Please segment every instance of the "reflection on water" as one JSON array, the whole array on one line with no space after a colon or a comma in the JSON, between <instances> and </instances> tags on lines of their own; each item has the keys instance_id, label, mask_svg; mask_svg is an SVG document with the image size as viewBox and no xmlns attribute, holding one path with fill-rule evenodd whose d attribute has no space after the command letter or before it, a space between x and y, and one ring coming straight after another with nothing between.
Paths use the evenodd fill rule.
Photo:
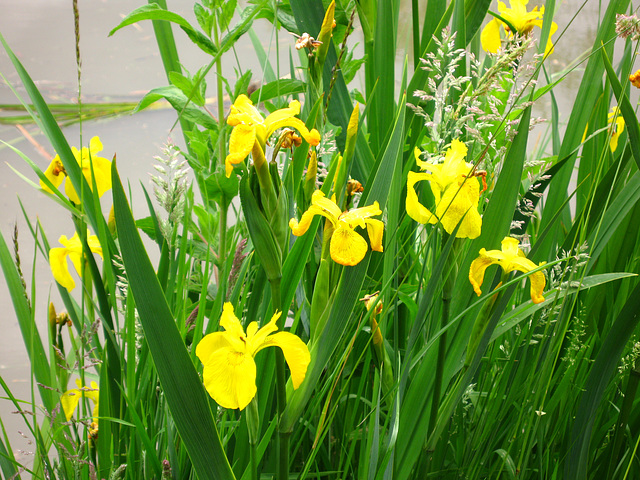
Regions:
<instances>
[{"instance_id":1,"label":"reflection on water","mask_svg":"<svg viewBox=\"0 0 640 480\"><path fill-rule=\"evenodd\" d=\"M107 101L120 100L136 101L150 88L167 85L150 22L145 22L123 29L110 38L106 35L134 6L127 0L102 0L80 4L82 67L82 93L85 98ZM76 72L73 27L73 15L70 2L61 0L0 0L0 30L49 101L66 102L76 98ZM56 245L59 235L71 235L73 224L65 211L29 186L8 167L7 162L27 177L35 181L35 176L24 162L7 148L0 148L0 231L9 242L16 222L18 226L21 261L27 284L34 291L35 321L44 336L49 300L61 304L48 266L37 250L21 210L21 203L31 223L39 221L50 242ZM149 189L148 173L152 171L153 159L169 136L182 145L182 134L169 132L177 116L170 110L156 110L110 120L90 122L82 125L82 136L85 142L95 135L99 135L104 146L103 156L109 157L117 153L120 176L130 183L136 217L148 215L139 182ZM561 39L560 34L583 3L576 0L568 0L559 7L556 21L560 27L554 38L558 44L549 62L551 73L561 71L590 47L596 34L599 2L590 1ZM0 288L3 334L0 338L0 373L18 398L30 399L30 366L6 287L3 281ZM9 413L16 409L6 401L0 399L0 414L15 449L27 451L34 448L16 432L25 428L20 417ZM223 69L232 78L237 57L242 60L244 69L253 67L254 79L259 79L261 69L248 38L238 44L236 55L225 55ZM193 46L181 31L176 30L175 35L183 65L192 73L208 62L208 57ZM13 127L0 127L0 139L13 143L44 170L49 162ZM556 93L561 113L568 114L578 88L581 71L569 75ZM0 51L0 70L12 84L18 84L17 77L5 53ZM192 21L191 2L173 2L172 8ZM70 144L78 146L80 142L80 126L64 128ZM16 100L10 90L0 84L0 103L12 103ZM550 100L545 95L538 105L540 115L549 118ZM401 30L399 45L409 45L410 24ZM52 150L45 138L29 127L38 142L52 155ZM102 200L105 213L111 206L107 194ZM284 71L288 71L288 55L281 55ZM35 277L31 272L35 256ZM209 82L213 86L214 76L210 73ZM402 18L410 18L409 9ZM263 25L263 31L270 32L269 27Z\"/></svg>"}]
</instances>

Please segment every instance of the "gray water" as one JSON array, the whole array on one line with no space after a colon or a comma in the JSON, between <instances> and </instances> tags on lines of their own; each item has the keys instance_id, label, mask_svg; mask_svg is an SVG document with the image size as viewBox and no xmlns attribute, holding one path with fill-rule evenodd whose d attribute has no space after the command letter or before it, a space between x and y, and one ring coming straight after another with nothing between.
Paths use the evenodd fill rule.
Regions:
<instances>
[{"instance_id":1,"label":"gray water","mask_svg":"<svg viewBox=\"0 0 640 480\"><path fill-rule=\"evenodd\" d=\"M80 30L82 65L82 92L84 101L138 101L149 89L167 84L150 22L142 22L119 31L112 37L107 37L108 32L139 3L122 0L80 1ZM75 57L73 11L69 0L0 0L0 31L28 71L49 102L70 102L77 98L77 74ZM52 246L56 246L59 235L72 235L73 225L66 211L18 177L8 164L36 183L38 179L26 163L7 148L0 147L0 230L6 241L10 243L14 225L18 226L21 261L28 287L35 289L34 305L41 336L46 340L47 310L50 299L61 310L62 306L47 263L39 252L34 252L34 242L20 207L20 199L31 222L40 221ZM131 184L134 214L137 218L148 215L140 183L152 191L149 175L164 143L169 136L179 145L183 145L181 133L171 131L177 116L171 109L165 109L83 123L82 136L84 146L94 134L100 137L104 146L101 156L109 158L117 154L120 177ZM0 277L0 372L16 397L29 400L31 387L30 366L4 277ZM559 42L548 64L552 73L562 70L592 45L597 28L599 2L591 1ZM32 449L27 429L9 401L0 399L0 413L16 456L27 465L32 463L29 453ZM173 29L182 63L191 73L208 63L208 57L193 46L180 29ZM15 127L0 126L0 139L13 144L44 170L49 162L23 136ZM556 91L561 111L568 114L581 78L581 70L571 74ZM253 68L255 79L260 79L261 68L247 36L238 44L237 53L244 68ZM557 39L581 4L575 0L570 0L559 6ZM0 51L0 71L12 85L19 85L18 78L6 54ZM170 8L194 23L191 1L169 1ZM273 45L270 26L263 23L255 25L266 49ZM80 146L80 127L75 125L63 129L71 145ZM49 154L55 154L50 145L33 125L27 129ZM223 71L230 78L234 77L235 59L233 55L224 55ZM0 84L0 103L16 103L15 97L8 87ZM549 117L549 96L539 101L538 115ZM539 127L532 137L534 142L544 137L544 127ZM110 201L108 193L103 199L103 211L108 212ZM215 77L210 75L208 96L212 96ZM408 44L408 38L399 38L400 45ZM283 32L280 41L291 41ZM151 255L155 254L154 246L150 245ZM276 59L272 48L270 58ZM282 71L289 71L285 63Z\"/></svg>"}]
</instances>

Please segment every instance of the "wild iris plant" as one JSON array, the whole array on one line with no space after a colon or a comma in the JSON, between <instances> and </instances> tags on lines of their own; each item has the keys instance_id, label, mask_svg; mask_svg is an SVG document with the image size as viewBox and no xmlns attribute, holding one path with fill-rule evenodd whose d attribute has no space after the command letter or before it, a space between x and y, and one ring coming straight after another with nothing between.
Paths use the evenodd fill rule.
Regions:
<instances>
[{"instance_id":1,"label":"wild iris plant","mask_svg":"<svg viewBox=\"0 0 640 480\"><path fill-rule=\"evenodd\" d=\"M317 478L555 478L559 479L639 477L637 404L639 283L638 124L625 91L638 81L632 48L640 23L633 15L620 17L616 30L629 41L622 52L613 35L615 15L629 7L623 0L612 0L603 13L584 79L568 119L553 111L546 131L531 137L533 103L559 97L566 73L542 55L563 50L549 4L531 9L521 0L464 10L459 3L428 2L425 14L413 10L411 39L416 69L399 71L395 62L401 14L399 0L254 2L241 9L235 1L206 0L194 5L195 22L156 3L137 8L115 30L152 19L170 84L154 88L139 102L140 110L163 98L176 110L185 141L168 144L154 167L154 197L135 219L128 203L136 183L125 189L115 162L99 156L104 149L98 136L71 148L22 64L4 44L57 154L48 166L29 161L41 182L39 192L68 212L77 232L52 246L35 226L36 251L47 258L66 313L49 306L48 338L36 331L38 299L24 274L15 234L13 259L2 236L0 259L32 364L33 384L42 399L20 404L1 380L14 409L24 415L34 441L33 478L198 478L202 479ZM231 79L221 56L242 60L254 19L273 21L279 62L272 66L255 41L264 72L240 65ZM173 34L186 35L210 60L194 68L174 52ZM21 462L0 439L0 468L4 477L17 478ZM539 34L549 35L536 56L528 53ZM69 268L69 259L81 277L81 290ZM214 98L208 97L206 81L214 79ZM360 28L361 48L349 35ZM119 163L129 161L129 152L118 152Z\"/></svg>"}]
</instances>

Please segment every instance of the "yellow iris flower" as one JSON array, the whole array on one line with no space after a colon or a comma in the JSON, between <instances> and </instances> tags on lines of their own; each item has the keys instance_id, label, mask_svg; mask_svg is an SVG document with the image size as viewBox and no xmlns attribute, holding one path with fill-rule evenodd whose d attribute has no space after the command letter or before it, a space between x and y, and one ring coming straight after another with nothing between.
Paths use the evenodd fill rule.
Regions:
<instances>
[{"instance_id":1,"label":"yellow iris flower","mask_svg":"<svg viewBox=\"0 0 640 480\"><path fill-rule=\"evenodd\" d=\"M107 191L111 189L111 162L105 158L96 155L104 149L99 137L95 136L90 140L89 148L83 146L80 152L74 147L71 148L72 152L82 171L84 176L88 183L90 188L93 188L92 171L92 166L98 191L100 197ZM58 154L56 155L44 173L56 188L60 187L66 176L66 172ZM80 200L78 194L70 181L65 181L65 193L73 203L79 204ZM40 181L40 186L49 193L53 193L50 188Z\"/></svg>"},{"instance_id":2,"label":"yellow iris flower","mask_svg":"<svg viewBox=\"0 0 640 480\"><path fill-rule=\"evenodd\" d=\"M517 270L526 274L544 264L537 265L526 257L519 247L519 243L517 239L510 237L505 237L502 241L502 251L494 250L487 251L483 248L479 251L480 256L473 261L470 267L469 278L476 294L479 296L483 293L480 288L483 282L485 271L490 265L497 264L501 266L505 275ZM531 284L530 290L531 298L534 303L542 303L545 299L542 293L546 283L545 277L543 271L537 271L529 276Z\"/></svg>"},{"instance_id":3,"label":"yellow iris flower","mask_svg":"<svg viewBox=\"0 0 640 480\"><path fill-rule=\"evenodd\" d=\"M509 0L511 8L507 8L503 1L498 1L498 7L499 15L509 22L517 31L521 35L529 35L535 26L542 28L542 21L544 14L544 6L540 7L539 11L537 6L529 13L526 8L528 0ZM484 50L491 53L496 53L499 49L501 45L500 26L502 25L507 33L511 34L508 26L504 22L494 17L484 28L481 33L481 43ZM557 24L552 22L548 40L545 49L545 55L550 55L553 51L553 45L551 37L557 29Z\"/></svg>"},{"instance_id":4,"label":"yellow iris flower","mask_svg":"<svg viewBox=\"0 0 640 480\"><path fill-rule=\"evenodd\" d=\"M234 127L229 142L229 153L225 160L226 176L230 176L233 169L233 165L241 163L253 149L256 142L264 149L267 140L273 132L283 127L290 127L296 129L309 144L316 146L320 141L320 135L316 129L308 130L303 121L295 117L300 113L300 103L296 100L290 102L289 107L277 110L264 118L246 95L241 94L231 107L231 111L227 119L227 124Z\"/></svg>"},{"instance_id":5,"label":"yellow iris flower","mask_svg":"<svg viewBox=\"0 0 640 480\"><path fill-rule=\"evenodd\" d=\"M83 387L79 379L76 379L77 389L72 389L65 392L61 397L61 404L66 417L66 420L69 421L73 415L84 393L84 397L92 400L94 404L92 415L94 417L94 421L98 414L99 400L99 389L97 383L94 381L91 382L91 387Z\"/></svg>"},{"instance_id":6,"label":"yellow iris flower","mask_svg":"<svg viewBox=\"0 0 640 480\"><path fill-rule=\"evenodd\" d=\"M297 389L304 379L310 359L309 351L305 343L297 336L288 332L272 333L278 330L276 323L282 312L276 312L268 324L259 329L256 321L250 323L245 334L241 323L235 315L232 304L228 302L224 304L220 324L226 331L208 334L199 342L195 353L203 364L203 379L205 387L213 399L222 407L232 409L244 409L256 395L256 366L254 358L259 351L270 346L277 346L282 349L285 359L290 368L293 388Z\"/></svg>"},{"instance_id":7,"label":"yellow iris flower","mask_svg":"<svg viewBox=\"0 0 640 480\"><path fill-rule=\"evenodd\" d=\"M334 230L331 237L330 250L331 258L337 263L347 266L353 266L359 263L364 257L368 249L366 241L361 235L355 232L355 227L367 228L372 250L382 252L383 248L382 242L384 227L384 223L380 220L368 218L382 214L377 201L369 206L353 209L343 213L334 200L327 199L322 191L316 189L312 196L311 206L302 216L299 223L294 217L290 220L289 225L294 235L299 236L303 235L308 229L314 216L321 215L325 217L332 223Z\"/></svg>"},{"instance_id":8,"label":"yellow iris flower","mask_svg":"<svg viewBox=\"0 0 640 480\"><path fill-rule=\"evenodd\" d=\"M420 152L417 148L414 152L418 166L423 170L427 170L432 173L423 173L409 172L407 187L406 209L409 216L416 221L423 224L428 223L434 224L441 222L444 228L450 234L462 220L456 236L460 238L477 238L481 232L482 219L477 210L479 202L479 184L477 179L467 177L473 169L473 165L464 161L467 151L466 145L457 139L452 141L451 147L447 150L443 164L432 164L421 160L419 156ZM435 213L431 212L419 202L415 187L416 182L429 180L436 206Z\"/></svg>"},{"instance_id":9,"label":"yellow iris flower","mask_svg":"<svg viewBox=\"0 0 640 480\"><path fill-rule=\"evenodd\" d=\"M67 257L70 259L79 275L82 275L82 243L77 232L69 239L64 234L59 238L59 242L65 247L50 248L49 255L49 260L52 272L55 280L69 291L75 289L75 282L70 274L67 261ZM99 254L102 258L102 248L96 235L90 235L87 231L87 242L91 252Z\"/></svg>"}]
</instances>

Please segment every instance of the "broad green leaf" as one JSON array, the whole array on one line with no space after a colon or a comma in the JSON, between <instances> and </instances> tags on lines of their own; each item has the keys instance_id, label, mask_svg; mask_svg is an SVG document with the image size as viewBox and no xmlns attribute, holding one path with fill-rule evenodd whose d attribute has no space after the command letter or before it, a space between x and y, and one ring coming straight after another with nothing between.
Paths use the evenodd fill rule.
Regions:
<instances>
[{"instance_id":1,"label":"broad green leaf","mask_svg":"<svg viewBox=\"0 0 640 480\"><path fill-rule=\"evenodd\" d=\"M210 39L200 32L194 29L188 21L181 16L173 12L168 11L156 3L152 3L137 8L125 17L120 24L115 27L109 32L108 36L112 35L117 31L126 26L145 20L151 20L155 21L160 20L167 21L179 25L183 30L196 45L205 52L213 56L217 54L217 49Z\"/></svg>"},{"instance_id":2,"label":"broad green leaf","mask_svg":"<svg viewBox=\"0 0 640 480\"><path fill-rule=\"evenodd\" d=\"M189 356L155 273L136 228L116 167L116 162L112 163L112 177L115 215L120 241L122 258L133 297L136 303L148 346L171 414L189 455L196 473L200 479L235 479L222 446L203 385Z\"/></svg>"},{"instance_id":3,"label":"broad green leaf","mask_svg":"<svg viewBox=\"0 0 640 480\"><path fill-rule=\"evenodd\" d=\"M153 89L147 93L135 109L136 112L144 109L155 102L163 98L169 102L181 117L191 122L196 123L208 129L217 131L218 127L218 122L206 112L190 102L185 94L177 86L168 86Z\"/></svg>"}]
</instances>

